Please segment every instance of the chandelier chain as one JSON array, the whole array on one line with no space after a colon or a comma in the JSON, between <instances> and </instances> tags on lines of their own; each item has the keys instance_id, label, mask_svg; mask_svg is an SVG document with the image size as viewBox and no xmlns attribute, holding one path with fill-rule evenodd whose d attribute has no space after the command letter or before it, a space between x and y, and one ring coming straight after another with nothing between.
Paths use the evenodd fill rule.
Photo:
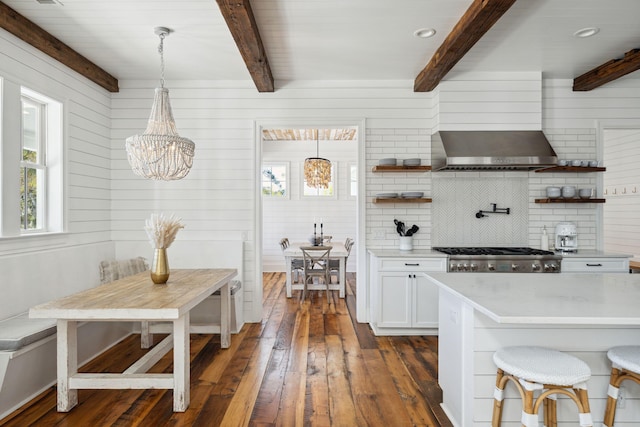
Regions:
<instances>
[{"instance_id":1,"label":"chandelier chain","mask_svg":"<svg viewBox=\"0 0 640 427\"><path fill-rule=\"evenodd\" d=\"M159 34L160 42L158 48L158 53L160 54L161 76L160 83L162 88L164 88L165 80L165 67L163 51L163 44L165 36L165 34L161 33L163 34Z\"/></svg>"}]
</instances>

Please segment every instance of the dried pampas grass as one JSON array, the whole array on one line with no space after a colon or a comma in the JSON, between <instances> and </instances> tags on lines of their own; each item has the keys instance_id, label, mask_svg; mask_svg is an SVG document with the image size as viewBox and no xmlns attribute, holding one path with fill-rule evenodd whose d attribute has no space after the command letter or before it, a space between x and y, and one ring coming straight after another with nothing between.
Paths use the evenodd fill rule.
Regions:
<instances>
[{"instance_id":1,"label":"dried pampas grass","mask_svg":"<svg viewBox=\"0 0 640 427\"><path fill-rule=\"evenodd\" d=\"M163 213L157 214L153 213L145 222L145 229L150 241L151 246L154 248L168 248L174 240L179 229L184 228L184 226L181 222L181 218L176 218L174 214L168 217L166 217Z\"/></svg>"}]
</instances>

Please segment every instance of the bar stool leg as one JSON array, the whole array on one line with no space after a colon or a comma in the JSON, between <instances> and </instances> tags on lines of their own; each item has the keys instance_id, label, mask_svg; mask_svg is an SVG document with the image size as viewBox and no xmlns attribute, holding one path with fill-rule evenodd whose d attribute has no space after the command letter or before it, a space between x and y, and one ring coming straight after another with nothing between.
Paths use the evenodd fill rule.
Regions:
<instances>
[{"instance_id":1,"label":"bar stool leg","mask_svg":"<svg viewBox=\"0 0 640 427\"><path fill-rule=\"evenodd\" d=\"M544 427L557 427L557 399L555 395L549 395L543 400L544 410Z\"/></svg>"},{"instance_id":2,"label":"bar stool leg","mask_svg":"<svg viewBox=\"0 0 640 427\"><path fill-rule=\"evenodd\" d=\"M494 392L494 400L492 422L492 427L499 427L501 423L502 412L502 408L504 395L504 388L506 381L503 384L504 371L498 368L496 378L496 386Z\"/></svg>"},{"instance_id":3,"label":"bar stool leg","mask_svg":"<svg viewBox=\"0 0 640 427\"><path fill-rule=\"evenodd\" d=\"M618 368L613 367L611 371L610 380L608 391L608 396L604 419L603 424L608 427L613 427L615 417L619 387L621 372Z\"/></svg>"},{"instance_id":4,"label":"bar stool leg","mask_svg":"<svg viewBox=\"0 0 640 427\"><path fill-rule=\"evenodd\" d=\"M587 390L585 386L585 388L574 388L574 391L579 402L581 407L579 407L579 411L580 427L593 427L593 423L590 408Z\"/></svg>"},{"instance_id":5,"label":"bar stool leg","mask_svg":"<svg viewBox=\"0 0 640 427\"><path fill-rule=\"evenodd\" d=\"M524 387L522 418L522 422L523 426L528 427L538 427L538 417L534 410L534 402L535 400L534 391Z\"/></svg>"}]
</instances>

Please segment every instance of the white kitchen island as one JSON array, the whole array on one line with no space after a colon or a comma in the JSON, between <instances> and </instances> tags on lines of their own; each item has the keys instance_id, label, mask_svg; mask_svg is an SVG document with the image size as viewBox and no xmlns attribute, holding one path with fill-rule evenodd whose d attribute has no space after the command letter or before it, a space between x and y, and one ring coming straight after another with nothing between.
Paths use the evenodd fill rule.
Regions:
<instances>
[{"instance_id":1,"label":"white kitchen island","mask_svg":"<svg viewBox=\"0 0 640 427\"><path fill-rule=\"evenodd\" d=\"M601 425L605 409L610 367L605 352L614 345L640 344L640 277L634 275L606 274L430 273L425 273L426 277L440 288L439 305L439 356L438 379L443 392L443 408L453 423L460 427L489 427L491 420L496 368L492 360L493 353L500 347L515 345L540 345L567 352L581 358L591 367L592 377L588 384L592 415L596 426ZM616 426L640 426L640 387L627 381L622 388L624 407L619 407L616 417ZM508 384L502 426L520 426L521 402L513 384ZM559 425L577 426L577 411L574 404L561 397L558 406Z\"/></svg>"}]
</instances>

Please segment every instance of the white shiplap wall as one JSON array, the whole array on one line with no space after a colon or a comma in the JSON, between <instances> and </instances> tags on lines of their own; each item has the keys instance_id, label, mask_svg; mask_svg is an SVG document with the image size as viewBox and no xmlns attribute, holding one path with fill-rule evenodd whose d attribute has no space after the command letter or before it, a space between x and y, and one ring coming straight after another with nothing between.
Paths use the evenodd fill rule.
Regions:
<instances>
[{"instance_id":1,"label":"white shiplap wall","mask_svg":"<svg viewBox=\"0 0 640 427\"><path fill-rule=\"evenodd\" d=\"M20 85L63 103L64 158L66 169L64 176L64 194L66 219L65 232L46 236L0 237L0 271L2 275L2 297L0 301L0 320L28 310L31 306L99 285L99 261L114 257L114 244L110 240L110 127L111 105L110 94L28 45L0 29L0 78L3 96L18 95L10 102L19 109ZM22 358L18 357L10 366L0 390L0 418L4 417L38 393L55 384L55 346L38 346ZM127 334L130 329L130 324L111 324L105 329L95 322L79 327L80 335L78 361L82 364ZM20 134L9 128L19 125L19 120L0 123L2 150L12 151L19 142L19 138L7 138L8 133ZM2 196L2 209L7 209L9 193L18 189L4 188ZM20 112L4 109L2 113L3 120L18 116ZM19 360L29 359L21 366ZM3 166L2 174L8 173ZM5 109L9 104L5 98Z\"/></svg>"},{"instance_id":2,"label":"white shiplap wall","mask_svg":"<svg viewBox=\"0 0 640 427\"><path fill-rule=\"evenodd\" d=\"M64 154L67 171L65 175L66 207L66 233L53 236L36 236L0 239L0 262L4 276L13 279L3 281L3 297L0 303L0 319L27 310L31 305L99 284L98 263L101 258L113 256L113 246L110 241L110 127L111 103L109 93L0 29L0 74L4 86L24 86L63 103L64 119ZM17 140L3 140L2 144L18 144ZM53 267L53 271L45 270Z\"/></svg>"},{"instance_id":3,"label":"white shiplap wall","mask_svg":"<svg viewBox=\"0 0 640 427\"><path fill-rule=\"evenodd\" d=\"M478 72L468 73L454 73L449 74L446 79L440 83L436 90L438 94L437 114L435 118L434 131L449 130L542 130L541 104L542 74L538 72L485 73Z\"/></svg>"},{"instance_id":4,"label":"white shiplap wall","mask_svg":"<svg viewBox=\"0 0 640 427\"><path fill-rule=\"evenodd\" d=\"M638 165L640 165L640 129L622 129L618 130L604 130L603 161L607 166L607 170L604 176L603 185L607 202L604 207L604 250L625 253L640 257L640 232L638 211L640 213L640 171Z\"/></svg>"},{"instance_id":5,"label":"white shiplap wall","mask_svg":"<svg viewBox=\"0 0 640 427\"><path fill-rule=\"evenodd\" d=\"M134 176L130 171L123 147L125 138L143 130L148 116L155 82L127 81L120 83L121 91L113 96L112 145L112 191L113 239L124 244L116 244L119 255L132 255L123 248L135 246L131 242L146 240L143 228L144 219L154 210L174 212L183 218L186 228L179 232L177 239L202 242L226 239L246 239L244 280L245 320L259 322L261 314L260 278L256 278L254 266L261 247L256 239L257 179L256 157L259 152L254 130L255 121L343 120L347 117L359 120L366 118L366 127L374 132L378 129L383 133L402 129L409 132L430 127L428 116L431 95L412 92L412 81L360 82L307 82L287 85L272 93L258 93L250 83L202 81L167 82L171 97L173 111L180 134L193 139L196 144L196 159L191 173L183 180L176 182L151 182ZM366 280L357 282L364 287L361 294L366 301ZM171 247L168 255L171 262Z\"/></svg>"}]
</instances>

